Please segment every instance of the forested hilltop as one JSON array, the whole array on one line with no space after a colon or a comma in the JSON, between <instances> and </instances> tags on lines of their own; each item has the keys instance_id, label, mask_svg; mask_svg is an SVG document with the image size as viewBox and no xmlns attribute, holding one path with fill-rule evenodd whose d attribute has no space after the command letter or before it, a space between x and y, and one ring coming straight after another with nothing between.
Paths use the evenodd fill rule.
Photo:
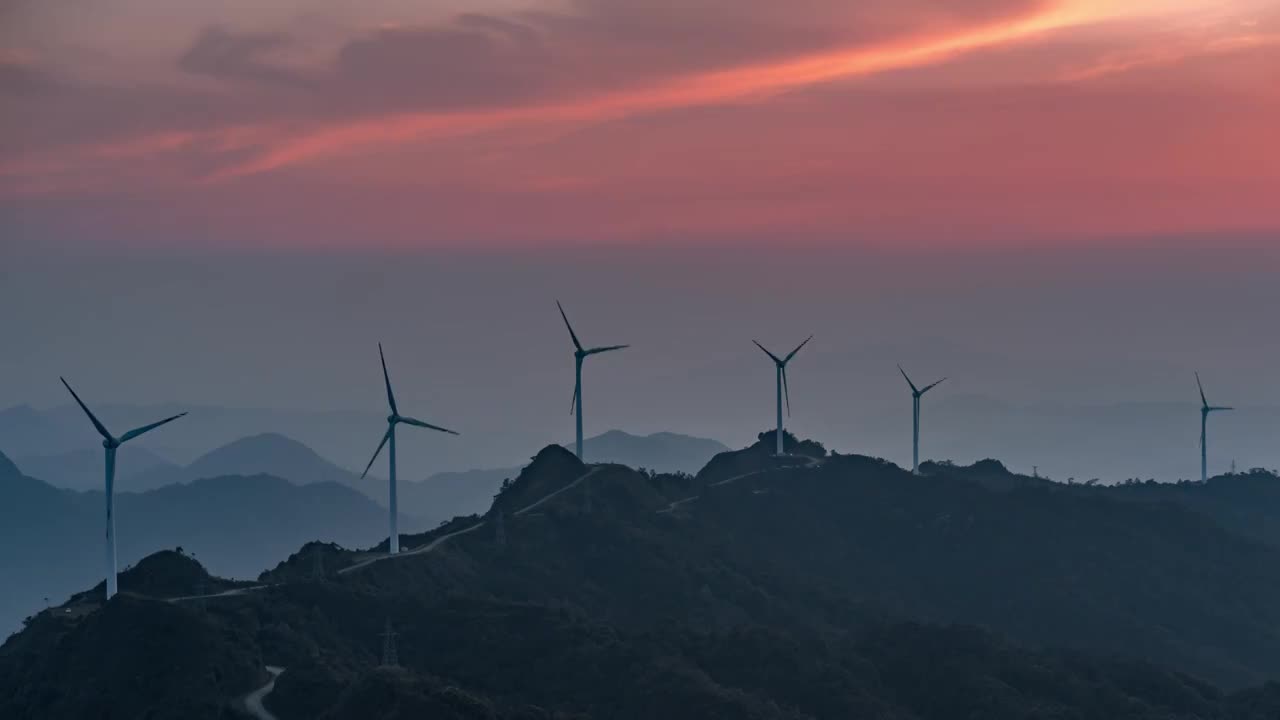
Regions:
<instances>
[{"instance_id":1,"label":"forested hilltop","mask_svg":"<svg viewBox=\"0 0 1280 720\"><path fill-rule=\"evenodd\" d=\"M645 472L619 465L584 465L562 447L548 446L499 494L488 513L457 519L425 535L405 536L400 557L311 542L246 588L208 577L195 559L173 552L154 556L121 577L121 594L103 607L93 591L38 615L0 649L0 717L80 718L111 708L113 717L237 717L245 695L268 682L267 665L285 669L264 704L280 718L851 718L1185 718L1258 720L1280 716L1280 640L1280 552L1257 527L1278 514L1273 475L1217 477L1203 489L1064 486L1010 473L992 460L969 467L929 464L919 476L872 457L830 455L816 442L788 438L789 457L774 457L771 433L747 449L719 454L696 475Z\"/></svg>"}]
</instances>

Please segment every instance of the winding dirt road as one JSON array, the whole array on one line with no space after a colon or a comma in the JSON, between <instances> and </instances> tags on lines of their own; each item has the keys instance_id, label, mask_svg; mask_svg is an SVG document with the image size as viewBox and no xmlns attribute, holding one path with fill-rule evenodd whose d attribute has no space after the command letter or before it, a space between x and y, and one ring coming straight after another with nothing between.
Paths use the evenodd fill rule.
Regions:
<instances>
[{"instance_id":1,"label":"winding dirt road","mask_svg":"<svg viewBox=\"0 0 1280 720\"><path fill-rule=\"evenodd\" d=\"M727 485L752 476L794 467L802 467L811 468L821 466L823 459L804 456L805 464L801 465L770 468L752 471L712 483L707 487L717 487ZM701 498L701 494L674 501L664 508L657 510L657 514L672 514L678 509Z\"/></svg>"},{"instance_id":2,"label":"winding dirt road","mask_svg":"<svg viewBox=\"0 0 1280 720\"><path fill-rule=\"evenodd\" d=\"M273 585L256 585L237 588L217 593L200 595L193 595L168 598L165 601L173 603L185 601L211 599L238 596L270 587Z\"/></svg>"},{"instance_id":3,"label":"winding dirt road","mask_svg":"<svg viewBox=\"0 0 1280 720\"><path fill-rule=\"evenodd\" d=\"M477 530L486 525L486 521L479 521L472 525L436 538L428 543L395 555L383 554L372 557L338 570L337 575L344 575L380 562L424 554L431 552L448 540ZM595 466L572 482L523 508L516 511L512 515L521 516L526 514L565 492L580 485L591 476L602 470L605 466ZM237 588L217 593L201 595L192 595L167 598L167 602L177 602L223 598L239 596L271 587L273 583Z\"/></svg>"},{"instance_id":4,"label":"winding dirt road","mask_svg":"<svg viewBox=\"0 0 1280 720\"><path fill-rule=\"evenodd\" d=\"M595 466L574 481L521 509L514 512L513 516L522 516L539 507L554 498L571 489L580 485L590 477L604 469L604 466Z\"/></svg>"},{"instance_id":5,"label":"winding dirt road","mask_svg":"<svg viewBox=\"0 0 1280 720\"><path fill-rule=\"evenodd\" d=\"M245 696L243 702L246 709L251 715L259 720L278 720L275 716L263 706L263 699L273 691L277 678L284 672L284 668L275 666L266 666L266 670L272 675L268 683Z\"/></svg>"}]
</instances>

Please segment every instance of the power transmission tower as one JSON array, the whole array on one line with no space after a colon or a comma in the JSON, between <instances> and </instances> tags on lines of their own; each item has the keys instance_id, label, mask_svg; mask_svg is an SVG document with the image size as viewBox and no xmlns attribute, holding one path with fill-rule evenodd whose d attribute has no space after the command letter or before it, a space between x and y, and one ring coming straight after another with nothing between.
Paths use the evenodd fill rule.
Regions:
<instances>
[{"instance_id":1,"label":"power transmission tower","mask_svg":"<svg viewBox=\"0 0 1280 720\"><path fill-rule=\"evenodd\" d=\"M1033 477L1038 479L1039 478L1038 471L1038 466L1033 466Z\"/></svg>"},{"instance_id":2,"label":"power transmission tower","mask_svg":"<svg viewBox=\"0 0 1280 720\"><path fill-rule=\"evenodd\" d=\"M383 646L381 666L390 668L399 667L397 650L395 640L397 634L393 630L391 622L387 617L384 631L382 635L383 639Z\"/></svg>"}]
</instances>

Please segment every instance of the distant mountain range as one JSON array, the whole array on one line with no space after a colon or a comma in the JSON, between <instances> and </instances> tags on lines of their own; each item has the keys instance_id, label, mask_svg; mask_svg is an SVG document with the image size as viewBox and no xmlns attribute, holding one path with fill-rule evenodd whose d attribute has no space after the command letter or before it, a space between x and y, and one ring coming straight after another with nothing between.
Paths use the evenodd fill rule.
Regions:
<instances>
[{"instance_id":1,"label":"distant mountain range","mask_svg":"<svg viewBox=\"0 0 1280 720\"><path fill-rule=\"evenodd\" d=\"M562 446L549 446L500 489L489 510L405 539L402 557L309 544L277 555L260 588L197 603L164 601L200 586L228 587L179 554L162 554L121 577L121 594L105 606L94 593L39 615L0 648L0 717L79 718L107 707L125 717L217 717L267 678L263 665L286 667L265 704L279 718L439 717L444 718L744 718L772 720L861 717L895 720L1090 718L1150 720L1274 720L1279 711L1280 673L1280 546L1267 528L1280 522L1279 476L1264 472L1215 477L1208 484L1096 486L1059 484L1009 471L993 459L968 466L929 462L918 476L877 458L829 453L819 443L788 438L789 456L773 456L771 433L747 448L718 454L695 475L644 472L617 464L584 465ZM398 668L381 667L387 622L398 637ZM35 508L49 499L47 485L24 502ZM112 648L114 663L98 662Z\"/></svg>"},{"instance_id":2,"label":"distant mountain range","mask_svg":"<svg viewBox=\"0 0 1280 720\"><path fill-rule=\"evenodd\" d=\"M235 440L201 455L187 465L171 462L142 446L124 445L118 453L117 486L128 491L150 490L167 485L226 475L268 474L299 484L326 482L354 485L359 476L324 459L306 445L279 433L262 433ZM98 443L86 442L89 447L54 454L19 456L13 459L28 473L58 487L77 490L100 490L103 482L102 452Z\"/></svg>"},{"instance_id":3,"label":"distant mountain range","mask_svg":"<svg viewBox=\"0 0 1280 720\"><path fill-rule=\"evenodd\" d=\"M372 545L386 535L387 513L363 495L335 482L321 482L300 486L267 474L210 477L142 492L118 492L116 500L118 552L122 566L162 549L182 546L216 573L236 578L255 577L277 556L286 555L306 541L325 540L352 547ZM0 594L0 636L17 628L19 619L43 607L45 597L55 604L103 576L104 497L100 491L80 492L56 488L26 474L0 453L0 568L4 568L6 590Z\"/></svg>"},{"instance_id":4,"label":"distant mountain range","mask_svg":"<svg viewBox=\"0 0 1280 720\"><path fill-rule=\"evenodd\" d=\"M266 474L300 484L331 482L350 486L382 505L387 505L386 477L378 478L379 465L362 481L357 473L330 462L306 445L283 434L270 432L241 438L202 454L186 466L167 461L142 446L123 445L118 456L117 487L127 491L142 491L219 476ZM485 511L504 479L516 476L519 467L437 473L421 481L401 481L399 505L402 513L410 519L407 529L422 530L458 515ZM616 429L585 440L587 457L668 472L695 472L715 454L729 449L717 441L670 433L636 436ZM58 487L77 490L100 490L102 486L102 452L93 442L90 447L57 454L19 457L15 459L26 472Z\"/></svg>"},{"instance_id":5,"label":"distant mountain range","mask_svg":"<svg viewBox=\"0 0 1280 720\"><path fill-rule=\"evenodd\" d=\"M327 461L304 444L276 432L242 438L203 454L185 467L167 462L142 447L124 446L119 453L117 482L120 554L123 561L179 544L197 551L213 572L234 577L249 577L265 569L257 564L309 540L372 543L385 534L386 479L373 476L365 478ZM0 503L14 512L36 496L45 498L43 510L20 518L40 522L19 533L21 523L0 528L0 544L13 550L35 543L51 564L31 565L32 571L57 575L51 583L33 583L48 590L0 601L0 630L14 627L17 618L38 608L46 595L56 601L102 571L97 545L102 523L102 450L97 448L34 458L33 471L6 460L9 476L0 478ZM421 532L455 516L485 512L505 479L519 475L519 468L436 474L424 481L400 483L401 530ZM613 430L587 441L587 452L603 460L637 460L650 467L696 468L725 446L712 441L666 433L642 437ZM282 519L256 524L257 508L268 508ZM81 541L93 548L73 559L62 556ZM216 537L225 532L229 539L219 543Z\"/></svg>"},{"instance_id":6,"label":"distant mountain range","mask_svg":"<svg viewBox=\"0 0 1280 720\"><path fill-rule=\"evenodd\" d=\"M282 433L308 446L329 462L357 473L364 467L385 426L385 412L375 403L371 411L245 408L169 403L145 405L94 402L92 387L81 394L108 427L114 429L135 427L183 411L189 415L157 432L131 444L131 449L144 448L167 462L186 467L211 450L251 435ZM526 431L533 438L494 438L476 428L458 427L464 434L458 437L429 434L412 438L412 446L427 452L405 451L398 460L402 479L424 478L440 471L518 467L528 456L528 449L569 435L572 420L566 416L562 427ZM38 409L26 404L0 408L0 450L25 467L37 467L32 459L98 449L99 440L80 410L66 398L66 404ZM121 459L121 479L143 468L144 462L129 470ZM46 472L41 479L61 485L54 472ZM697 464L682 469L696 472ZM66 486L82 488L68 480Z\"/></svg>"},{"instance_id":7,"label":"distant mountain range","mask_svg":"<svg viewBox=\"0 0 1280 720\"><path fill-rule=\"evenodd\" d=\"M170 473L168 482L188 482L199 479L229 475L266 474L285 479L297 484L328 482L357 487L359 475L333 464L302 443L279 433L262 433L233 441L202 455L184 467L150 469L132 477L146 486L164 485L164 473Z\"/></svg>"},{"instance_id":8,"label":"distant mountain range","mask_svg":"<svg viewBox=\"0 0 1280 720\"><path fill-rule=\"evenodd\" d=\"M584 439L584 454L588 462L608 462L646 469L661 473L696 473L715 455L730 450L727 446L718 441L667 432L638 436L619 430L610 430L602 434ZM572 443L564 443L564 447L572 450Z\"/></svg>"},{"instance_id":9,"label":"distant mountain range","mask_svg":"<svg viewBox=\"0 0 1280 720\"><path fill-rule=\"evenodd\" d=\"M81 491L103 489L104 460L101 445L46 455L27 455L16 459L27 473L43 479L57 487ZM162 485L180 481L183 468L141 445L129 444L120 447L117 454L117 480L121 487L134 491L153 489Z\"/></svg>"}]
</instances>

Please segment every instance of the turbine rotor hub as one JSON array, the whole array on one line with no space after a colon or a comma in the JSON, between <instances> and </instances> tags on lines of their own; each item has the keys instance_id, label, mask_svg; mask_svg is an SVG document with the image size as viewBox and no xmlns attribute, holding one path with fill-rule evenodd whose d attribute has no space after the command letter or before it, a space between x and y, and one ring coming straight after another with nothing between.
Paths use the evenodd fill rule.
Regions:
<instances>
[{"instance_id":1,"label":"turbine rotor hub","mask_svg":"<svg viewBox=\"0 0 1280 720\"><path fill-rule=\"evenodd\" d=\"M395 424L400 421L400 417L396 414L392 414L387 417L388 424Z\"/></svg>"},{"instance_id":2,"label":"turbine rotor hub","mask_svg":"<svg viewBox=\"0 0 1280 720\"><path fill-rule=\"evenodd\" d=\"M103 439L102 444L105 449L114 449L120 446L120 442L113 438Z\"/></svg>"}]
</instances>

